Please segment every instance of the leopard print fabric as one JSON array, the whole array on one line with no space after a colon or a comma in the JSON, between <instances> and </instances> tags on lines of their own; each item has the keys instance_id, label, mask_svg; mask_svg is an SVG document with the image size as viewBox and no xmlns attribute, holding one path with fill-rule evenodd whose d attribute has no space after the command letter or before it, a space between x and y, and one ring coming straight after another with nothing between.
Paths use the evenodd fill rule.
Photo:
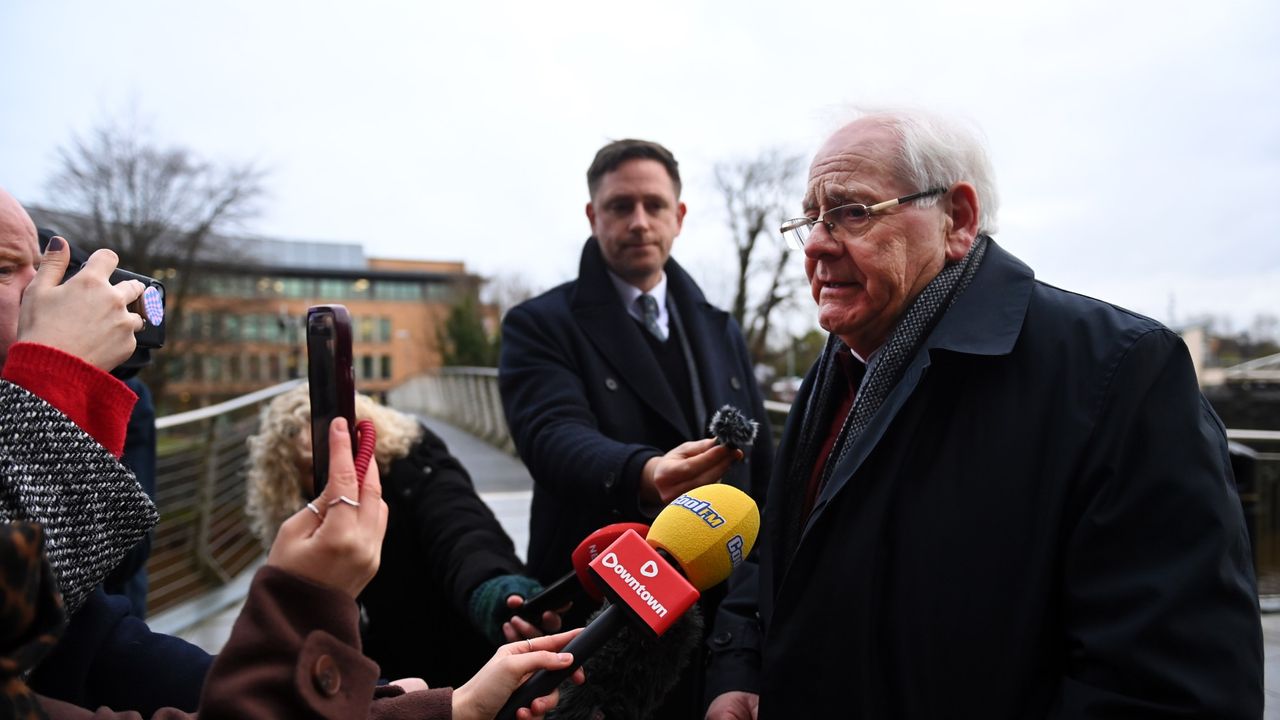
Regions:
<instances>
[{"instance_id":1,"label":"leopard print fabric","mask_svg":"<svg viewBox=\"0 0 1280 720\"><path fill-rule=\"evenodd\" d=\"M25 677L52 648L61 636L67 621L62 601L52 569L44 554L44 532L37 524L20 523L0 523L0 718L47 718L25 681Z\"/></svg>"}]
</instances>

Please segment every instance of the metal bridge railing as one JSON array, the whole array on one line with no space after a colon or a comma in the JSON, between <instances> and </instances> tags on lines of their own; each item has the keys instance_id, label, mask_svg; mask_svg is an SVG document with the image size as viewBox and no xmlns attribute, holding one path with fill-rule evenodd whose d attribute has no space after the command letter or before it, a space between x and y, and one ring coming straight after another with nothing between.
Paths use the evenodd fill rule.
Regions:
<instances>
[{"instance_id":1,"label":"metal bridge railing","mask_svg":"<svg viewBox=\"0 0 1280 720\"><path fill-rule=\"evenodd\" d=\"M148 612L159 617L189 601L196 601L218 588L226 585L256 562L263 553L258 542L249 531L244 506L246 491L244 473L247 460L247 438L257 430L259 410L263 403L303 382L296 379L216 405L157 419L157 483L156 504L161 517L155 530L148 567L149 583Z\"/></svg>"},{"instance_id":2,"label":"metal bridge railing","mask_svg":"<svg viewBox=\"0 0 1280 720\"><path fill-rule=\"evenodd\" d=\"M498 389L497 368L475 367L444 367L437 373L415 377L388 392L388 404L400 410L436 417L465 430L514 455L515 448L507 426Z\"/></svg>"}]
</instances>

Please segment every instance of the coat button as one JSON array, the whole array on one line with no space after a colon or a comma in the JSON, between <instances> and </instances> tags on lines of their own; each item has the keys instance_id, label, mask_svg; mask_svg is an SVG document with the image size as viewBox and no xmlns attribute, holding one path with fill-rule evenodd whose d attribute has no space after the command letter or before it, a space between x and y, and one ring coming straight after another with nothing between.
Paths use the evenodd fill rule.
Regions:
<instances>
[{"instance_id":1,"label":"coat button","mask_svg":"<svg viewBox=\"0 0 1280 720\"><path fill-rule=\"evenodd\" d=\"M318 657L314 664L312 672L313 680L317 690L329 698L335 696L341 688L341 674L335 662L331 656L325 654Z\"/></svg>"},{"instance_id":2,"label":"coat button","mask_svg":"<svg viewBox=\"0 0 1280 720\"><path fill-rule=\"evenodd\" d=\"M741 387L741 383L737 377L730 377L730 383L731 387L735 390L739 390Z\"/></svg>"},{"instance_id":3,"label":"coat button","mask_svg":"<svg viewBox=\"0 0 1280 720\"><path fill-rule=\"evenodd\" d=\"M719 633L712 637L711 642L716 645L722 647L728 644L732 640L732 635L728 630L723 632Z\"/></svg>"},{"instance_id":4,"label":"coat button","mask_svg":"<svg viewBox=\"0 0 1280 720\"><path fill-rule=\"evenodd\" d=\"M606 475L604 482L604 486L607 490L613 488L616 482L616 478L615 473L611 472Z\"/></svg>"},{"instance_id":5,"label":"coat button","mask_svg":"<svg viewBox=\"0 0 1280 720\"><path fill-rule=\"evenodd\" d=\"M611 377L607 377L605 380L605 386L608 390L613 391L617 391L618 387L617 381Z\"/></svg>"}]
</instances>

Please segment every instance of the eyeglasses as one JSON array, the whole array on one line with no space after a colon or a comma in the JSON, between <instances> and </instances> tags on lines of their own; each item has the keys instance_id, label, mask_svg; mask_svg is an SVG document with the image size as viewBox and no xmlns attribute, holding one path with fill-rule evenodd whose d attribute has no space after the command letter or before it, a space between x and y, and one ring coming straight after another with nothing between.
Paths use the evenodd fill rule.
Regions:
<instances>
[{"instance_id":1,"label":"eyeglasses","mask_svg":"<svg viewBox=\"0 0 1280 720\"><path fill-rule=\"evenodd\" d=\"M781 225L780 231L790 248L803 251L811 235L813 226L819 223L823 223L832 234L838 227L850 236L856 236L864 231L871 216L882 213L891 208L918 199L945 193L948 188L936 188L869 205L854 203L839 206L829 209L815 218L804 217L787 220Z\"/></svg>"}]
</instances>

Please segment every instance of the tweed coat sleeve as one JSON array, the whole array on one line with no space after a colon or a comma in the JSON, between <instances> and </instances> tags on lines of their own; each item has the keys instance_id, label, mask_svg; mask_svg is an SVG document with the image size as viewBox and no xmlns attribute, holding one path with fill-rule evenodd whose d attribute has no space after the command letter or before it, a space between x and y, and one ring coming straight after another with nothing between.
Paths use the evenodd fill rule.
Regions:
<instances>
[{"instance_id":1,"label":"tweed coat sleeve","mask_svg":"<svg viewBox=\"0 0 1280 720\"><path fill-rule=\"evenodd\" d=\"M98 442L50 404L16 384L0 381L0 473L0 520L41 522L45 528L48 558L63 589L65 605L73 612L80 607L90 592L154 524L158 516L150 499L145 496L132 473ZM87 523L77 521L86 507L140 507L143 515L118 522ZM89 548L93 550L79 553L77 548Z\"/></svg>"}]
</instances>

